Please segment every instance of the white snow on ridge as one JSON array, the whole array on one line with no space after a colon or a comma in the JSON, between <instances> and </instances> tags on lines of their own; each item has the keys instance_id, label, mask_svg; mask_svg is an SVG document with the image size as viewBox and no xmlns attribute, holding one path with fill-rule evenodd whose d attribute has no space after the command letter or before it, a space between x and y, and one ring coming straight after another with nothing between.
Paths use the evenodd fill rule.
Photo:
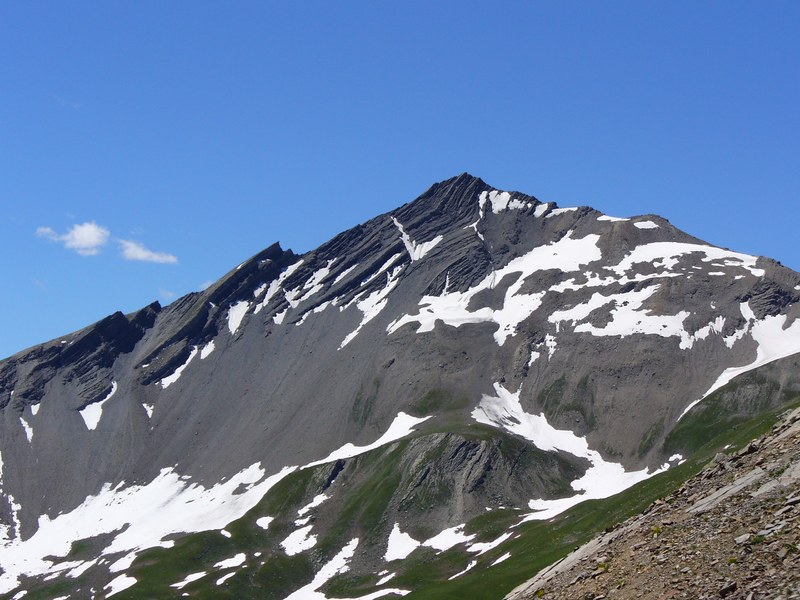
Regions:
<instances>
[{"instance_id":1,"label":"white snow on ridge","mask_svg":"<svg viewBox=\"0 0 800 600\"><path fill-rule=\"evenodd\" d=\"M684 410L677 420L682 418L697 404L737 376L769 363L792 355L800 352L800 319L796 319L791 326L786 327L787 315L768 315L760 320L756 319L754 314L748 303L741 303L740 308L742 315L747 321L745 327L724 340L731 347L748 333L757 344L756 358L749 364L726 368L701 398L690 403Z\"/></svg>"},{"instance_id":2,"label":"white snow on ridge","mask_svg":"<svg viewBox=\"0 0 800 600\"><path fill-rule=\"evenodd\" d=\"M494 214L498 214L505 210L513 210L530 207L530 203L512 197L509 192L494 190L481 192L479 196L479 204L482 210L487 200L491 205L491 209Z\"/></svg>"},{"instance_id":3,"label":"white snow on ridge","mask_svg":"<svg viewBox=\"0 0 800 600\"><path fill-rule=\"evenodd\" d=\"M665 470L668 465L651 473L646 469L640 471L626 472L621 464L605 461L598 452L589 448L586 439L578 436L568 430L557 430L548 423L544 415L533 415L524 411L519 400L519 391L513 394L496 382L495 387L496 396L483 395L479 405L472 413L472 417L478 422L503 429L530 441L541 450L550 451L560 450L588 460L592 464L584 475L572 482L571 487L579 493L571 497L555 500L532 500L528 505L534 512L526 516L523 521L548 519L585 500L605 498L620 492L637 483Z\"/></svg>"},{"instance_id":4,"label":"white snow on ridge","mask_svg":"<svg viewBox=\"0 0 800 600\"><path fill-rule=\"evenodd\" d=\"M562 208L556 208L551 211L547 214L545 218L551 218L551 217L570 212L576 211L579 207L566 207Z\"/></svg>"},{"instance_id":5,"label":"white snow on ridge","mask_svg":"<svg viewBox=\"0 0 800 600\"><path fill-rule=\"evenodd\" d=\"M164 390L179 379L183 371L188 365L198 352L198 347L194 346L191 351L185 363L180 366L169 376L164 378L159 382Z\"/></svg>"},{"instance_id":6,"label":"white snow on ridge","mask_svg":"<svg viewBox=\"0 0 800 600\"><path fill-rule=\"evenodd\" d=\"M635 264L646 263L661 264L668 270L677 264L680 257L693 253L700 253L705 254L704 262L723 261L719 266L729 266L745 268L757 277L763 276L766 271L755 267L757 257L706 245L676 242L655 242L638 246L617 265L608 268L623 277Z\"/></svg>"},{"instance_id":7,"label":"white snow on ridge","mask_svg":"<svg viewBox=\"0 0 800 600\"><path fill-rule=\"evenodd\" d=\"M30 406L31 411L34 417L35 416L38 414L41 405L39 404L35 404Z\"/></svg>"},{"instance_id":8,"label":"white snow on ridge","mask_svg":"<svg viewBox=\"0 0 800 600\"><path fill-rule=\"evenodd\" d=\"M89 430L95 430L99 422L102 415L103 405L114 395L117 390L117 385L116 381L112 381L112 386L110 391L106 397L101 401L90 404L80 411L79 411L86 425Z\"/></svg>"},{"instance_id":9,"label":"white snow on ridge","mask_svg":"<svg viewBox=\"0 0 800 600\"><path fill-rule=\"evenodd\" d=\"M596 219L599 221L617 222L621 222L628 221L631 220L629 218L625 218L615 217L607 215L602 215Z\"/></svg>"},{"instance_id":10,"label":"white snow on ridge","mask_svg":"<svg viewBox=\"0 0 800 600\"><path fill-rule=\"evenodd\" d=\"M549 207L550 207L550 203L543 203L538 205L537 205L534 211L534 217L539 218L546 213Z\"/></svg>"},{"instance_id":11,"label":"white snow on ridge","mask_svg":"<svg viewBox=\"0 0 800 600\"><path fill-rule=\"evenodd\" d=\"M250 304L249 302L243 300L231 306L229 310L227 319L229 331L233 335L239 327L243 319L249 308Z\"/></svg>"},{"instance_id":12,"label":"white snow on ridge","mask_svg":"<svg viewBox=\"0 0 800 600\"><path fill-rule=\"evenodd\" d=\"M412 261L420 260L444 238L440 234L428 242L418 243L411 239L409 235L405 231L401 223L393 216L392 220L400 232L401 238Z\"/></svg>"},{"instance_id":13,"label":"white snow on ridge","mask_svg":"<svg viewBox=\"0 0 800 600\"><path fill-rule=\"evenodd\" d=\"M504 267L487 275L480 283L464 292L453 291L436 296L424 296L419 302L420 310L417 315L405 315L389 324L387 331L392 334L405 324L418 323L417 333L432 331L437 320L441 320L444 324L456 327L466 323L493 322L500 326L494 334L497 345L502 345L509 336L514 334L516 326L538 309L545 293L523 294L519 292L528 277L536 272L551 269L559 269L564 272L576 271L583 265L602 258L597 243L600 236L592 234L580 239L573 239L570 233L557 242L535 248L526 254L516 258ZM475 295L484 290L496 288L506 275L520 275L506 291L502 308L496 310L486 307L469 310L468 306Z\"/></svg>"},{"instance_id":14,"label":"white snow on ridge","mask_svg":"<svg viewBox=\"0 0 800 600\"><path fill-rule=\"evenodd\" d=\"M659 228L659 225L654 222L649 220L644 220L646 221L635 222L634 225L636 228L643 229L652 229Z\"/></svg>"}]
</instances>

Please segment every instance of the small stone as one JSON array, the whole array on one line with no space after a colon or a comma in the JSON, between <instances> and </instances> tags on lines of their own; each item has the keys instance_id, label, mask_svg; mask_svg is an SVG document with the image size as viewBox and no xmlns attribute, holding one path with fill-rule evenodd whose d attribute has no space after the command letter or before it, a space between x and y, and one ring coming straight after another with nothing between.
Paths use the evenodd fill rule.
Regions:
<instances>
[{"instance_id":1,"label":"small stone","mask_svg":"<svg viewBox=\"0 0 800 600\"><path fill-rule=\"evenodd\" d=\"M718 592L720 597L726 597L731 594L737 589L737 585L735 581L727 584L721 588L720 588Z\"/></svg>"},{"instance_id":2,"label":"small stone","mask_svg":"<svg viewBox=\"0 0 800 600\"><path fill-rule=\"evenodd\" d=\"M749 533L745 533L735 538L734 540L737 545L741 545L746 543L750 540L751 536L751 534Z\"/></svg>"}]
</instances>

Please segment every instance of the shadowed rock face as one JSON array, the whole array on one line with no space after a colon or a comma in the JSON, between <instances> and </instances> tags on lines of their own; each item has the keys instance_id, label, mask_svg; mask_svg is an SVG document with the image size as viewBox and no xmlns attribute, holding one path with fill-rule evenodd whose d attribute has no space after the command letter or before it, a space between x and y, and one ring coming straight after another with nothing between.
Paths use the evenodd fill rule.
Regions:
<instances>
[{"instance_id":1,"label":"shadowed rock face","mask_svg":"<svg viewBox=\"0 0 800 600\"><path fill-rule=\"evenodd\" d=\"M467 173L434 185L418 199L341 234L300 257L275 244L240 265L203 292L188 295L161 309L157 302L130 316L117 313L83 330L0 361L0 453L2 461L0 516L14 538L33 534L39 517L71 510L104 486L148 484L167 468L208 487L258 462L267 474L318 460L345 444L366 445L382 436L399 412L425 417L429 435L413 443L402 464L431 463L406 482L396 504L415 511L413 498L450 494L427 518L430 527L440 529L478 514L492 496L520 506L529 498L554 498L570 492L569 482L586 472L587 460L514 431L520 419L497 417L485 431L509 430L523 446L514 455L501 451L489 432L481 440L454 432L474 429L476 407L485 399L515 393L524 414L543 416L552 428L573 432L603 457L631 470L663 464L662 443L685 409L709 391L730 368L753 366L800 351L800 327L797 323L800 275L768 259L751 257L706 245L654 215L614 220L588 207L564 209L523 194L501 192Z\"/></svg>"}]
</instances>

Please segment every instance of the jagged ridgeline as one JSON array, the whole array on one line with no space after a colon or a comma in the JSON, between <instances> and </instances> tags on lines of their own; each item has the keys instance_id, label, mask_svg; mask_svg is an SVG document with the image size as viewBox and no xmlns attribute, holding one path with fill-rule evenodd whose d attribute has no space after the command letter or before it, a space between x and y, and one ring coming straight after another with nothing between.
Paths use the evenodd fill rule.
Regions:
<instances>
[{"instance_id":1,"label":"jagged ridgeline","mask_svg":"<svg viewBox=\"0 0 800 600\"><path fill-rule=\"evenodd\" d=\"M499 191L465 173L433 186L416 200L339 235L313 251L299 256L274 244L229 272L207 290L127 315L120 314L0 361L0 544L0 593L8 597L179 597L183 595L228 598L447 597L448 591L490 580L480 597L500 597L545 563L559 558L603 519L585 516L622 490L653 489L683 473L708 443L736 425L792 402L800 388L790 356L800 351L800 275L774 261L715 247L678 230L659 216L613 218L588 207L562 208L521 193ZM582 525L565 532L562 524L571 514Z\"/></svg>"}]
</instances>

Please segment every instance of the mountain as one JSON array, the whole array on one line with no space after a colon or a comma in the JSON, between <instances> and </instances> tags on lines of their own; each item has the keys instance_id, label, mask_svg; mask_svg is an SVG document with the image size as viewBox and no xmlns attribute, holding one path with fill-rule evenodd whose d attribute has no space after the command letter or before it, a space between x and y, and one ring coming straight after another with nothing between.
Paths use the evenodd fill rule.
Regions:
<instances>
[{"instance_id":1,"label":"mountain","mask_svg":"<svg viewBox=\"0 0 800 600\"><path fill-rule=\"evenodd\" d=\"M772 260L714 247L678 230L660 216L613 218L588 207L562 208L521 193L496 190L476 177L465 174L434 185L417 199L299 256L275 244L236 267L205 291L188 295L163 308L157 302L131 315L116 313L84 329L0 361L0 569L0 593L9 597L168 597L297 598L409 596L428 597L498 572L500 596L535 573L536 565L514 549L559 530L554 524L628 488L644 489L684 472L735 427L792 403L800 391L794 354L800 352L800 275ZM551 560L587 531L553 539L539 560Z\"/></svg>"}]
</instances>

